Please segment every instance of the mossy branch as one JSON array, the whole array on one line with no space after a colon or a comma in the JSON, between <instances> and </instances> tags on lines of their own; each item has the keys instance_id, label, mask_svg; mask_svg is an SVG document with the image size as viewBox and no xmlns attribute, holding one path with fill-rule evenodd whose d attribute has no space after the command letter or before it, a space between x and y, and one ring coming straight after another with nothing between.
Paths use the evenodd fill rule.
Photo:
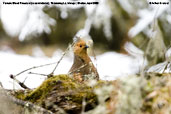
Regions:
<instances>
[{"instance_id":1,"label":"mossy branch","mask_svg":"<svg viewBox=\"0 0 171 114\"><path fill-rule=\"evenodd\" d=\"M6 96L8 100L12 103L16 104L15 108L16 106L16 108L20 106L24 107L24 110L22 107L21 111L22 110L26 111L26 109L30 110L31 112L43 114L54 114L52 112L43 108L39 106L35 105L34 104L27 101L23 101L16 98L10 95L10 93L2 88L1 84L0 86L0 91L1 95L5 95L5 98Z\"/></svg>"}]
</instances>

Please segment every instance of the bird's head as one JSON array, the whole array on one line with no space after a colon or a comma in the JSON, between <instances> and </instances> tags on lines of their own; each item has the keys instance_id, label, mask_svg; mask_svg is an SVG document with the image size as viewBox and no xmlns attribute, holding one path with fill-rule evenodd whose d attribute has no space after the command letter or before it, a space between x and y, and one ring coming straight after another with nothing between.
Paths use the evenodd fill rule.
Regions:
<instances>
[{"instance_id":1,"label":"bird's head","mask_svg":"<svg viewBox=\"0 0 171 114\"><path fill-rule=\"evenodd\" d=\"M74 45L74 54L78 56L82 56L87 55L87 48L89 48L89 46L85 44L87 43L83 40L81 39L77 41Z\"/></svg>"}]
</instances>

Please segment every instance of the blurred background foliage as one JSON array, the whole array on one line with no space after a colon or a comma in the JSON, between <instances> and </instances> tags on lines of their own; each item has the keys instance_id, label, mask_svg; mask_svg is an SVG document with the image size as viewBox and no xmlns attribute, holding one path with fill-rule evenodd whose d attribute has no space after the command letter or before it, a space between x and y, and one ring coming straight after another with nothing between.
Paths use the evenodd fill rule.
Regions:
<instances>
[{"instance_id":1,"label":"blurred background foliage","mask_svg":"<svg viewBox=\"0 0 171 114\"><path fill-rule=\"evenodd\" d=\"M171 41L171 37L170 33L171 29L171 9L170 5L159 5L163 7L161 8L155 5L151 5L146 1L142 0L138 1L134 0L123 1L115 0L99 0L99 5L93 6L94 10L90 11L90 13L86 13L88 12L90 6L70 7L60 6L54 5L41 7L34 5L32 6L35 12L42 11L44 16L44 14L48 16L47 20L52 18L56 23L49 24L50 32L47 32L46 30L39 32L34 35L35 33L26 34L21 40L20 36L24 25L20 32L16 35L11 35L6 31L4 22L1 18L0 27L0 42L1 50L4 45L7 45L16 51L21 52L19 51L25 47L29 50L31 45L39 45L43 47L55 47L51 49L53 50L58 46L61 48L65 49L68 44L72 42L72 38L82 29L86 31L89 36L93 39L95 47L100 50L99 53L110 50L119 52L123 53L127 53L124 48L124 44L129 41L130 41L136 46L144 51L147 58L152 63L149 63L150 66L165 60L165 54L166 50L170 47ZM4 10L2 9L6 6L1 4L1 17ZM90 24L89 29L86 29L86 24ZM29 17L32 12L27 11ZM90 23L86 22L89 18ZM29 21L28 17L25 22ZM79 35L84 37L84 35L80 34ZM44 18L41 16L38 18Z\"/></svg>"}]
</instances>

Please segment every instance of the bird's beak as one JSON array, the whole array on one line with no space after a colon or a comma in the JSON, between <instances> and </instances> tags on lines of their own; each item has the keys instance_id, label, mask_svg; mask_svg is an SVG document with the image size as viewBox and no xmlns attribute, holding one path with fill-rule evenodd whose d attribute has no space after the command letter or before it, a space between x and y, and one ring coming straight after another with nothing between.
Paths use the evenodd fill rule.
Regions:
<instances>
[{"instance_id":1,"label":"bird's beak","mask_svg":"<svg viewBox=\"0 0 171 114\"><path fill-rule=\"evenodd\" d=\"M90 47L87 45L85 45L86 50L88 48Z\"/></svg>"}]
</instances>

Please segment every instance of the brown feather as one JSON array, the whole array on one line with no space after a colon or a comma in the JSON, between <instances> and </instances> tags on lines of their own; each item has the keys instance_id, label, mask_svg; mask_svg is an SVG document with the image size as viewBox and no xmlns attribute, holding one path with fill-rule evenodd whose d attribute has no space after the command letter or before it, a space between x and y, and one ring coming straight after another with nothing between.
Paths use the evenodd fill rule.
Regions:
<instances>
[{"instance_id":1,"label":"brown feather","mask_svg":"<svg viewBox=\"0 0 171 114\"><path fill-rule=\"evenodd\" d=\"M82 81L88 80L90 79L94 79L99 80L99 75L96 68L95 67L92 62L90 58L87 53L87 46L84 40L80 40L76 42L73 49L74 51L74 61L72 66L70 70L69 71L70 74L74 76L73 77L77 80L81 82Z\"/></svg>"}]
</instances>

